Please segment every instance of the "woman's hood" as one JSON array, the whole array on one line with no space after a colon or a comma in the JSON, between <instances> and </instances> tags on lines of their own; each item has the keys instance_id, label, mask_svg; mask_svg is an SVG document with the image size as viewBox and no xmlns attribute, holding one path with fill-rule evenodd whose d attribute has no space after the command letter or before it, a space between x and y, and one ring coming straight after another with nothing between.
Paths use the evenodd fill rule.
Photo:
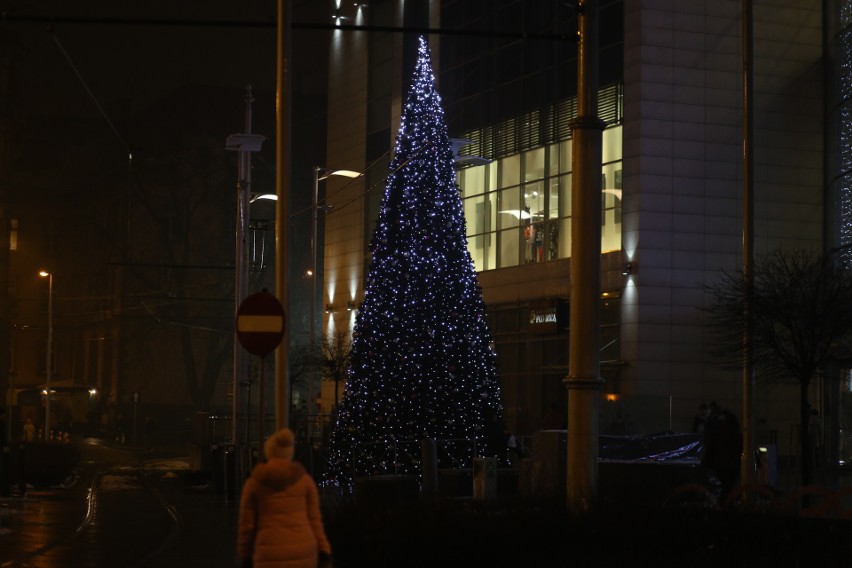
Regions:
<instances>
[{"instance_id":1,"label":"woman's hood","mask_svg":"<svg viewBox=\"0 0 852 568\"><path fill-rule=\"evenodd\" d=\"M292 485L300 479L306 472L303 466L299 463L284 459L276 458L272 458L268 462L257 465L252 472L252 477L259 483L274 490L282 490Z\"/></svg>"}]
</instances>

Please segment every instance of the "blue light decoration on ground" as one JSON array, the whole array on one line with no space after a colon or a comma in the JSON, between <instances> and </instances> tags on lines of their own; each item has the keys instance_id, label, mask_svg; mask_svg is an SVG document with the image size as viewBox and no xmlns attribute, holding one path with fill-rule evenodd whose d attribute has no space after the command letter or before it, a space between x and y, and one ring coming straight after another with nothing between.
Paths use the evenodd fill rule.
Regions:
<instances>
[{"instance_id":1,"label":"blue light decoration on ground","mask_svg":"<svg viewBox=\"0 0 852 568\"><path fill-rule=\"evenodd\" d=\"M354 479L364 476L392 474L421 475L420 444L424 438L436 439L442 467L471 467L474 455L505 455L505 447L488 447L489 424L502 424L503 414L495 355L485 317L485 306L467 244L465 220L441 100L436 88L426 41L421 36L417 64L403 113L377 222L370 245L372 257L362 302L357 315L353 336L350 375L331 436L330 462L322 483L351 488Z\"/></svg>"}]
</instances>

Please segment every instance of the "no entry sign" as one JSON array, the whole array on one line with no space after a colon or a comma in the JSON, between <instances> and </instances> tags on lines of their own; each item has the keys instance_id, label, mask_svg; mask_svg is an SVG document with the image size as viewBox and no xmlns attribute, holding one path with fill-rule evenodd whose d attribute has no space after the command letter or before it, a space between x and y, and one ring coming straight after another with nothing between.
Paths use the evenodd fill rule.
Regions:
<instances>
[{"instance_id":1,"label":"no entry sign","mask_svg":"<svg viewBox=\"0 0 852 568\"><path fill-rule=\"evenodd\" d=\"M282 305L274 295L263 291L248 296L240 305L237 311L236 324L237 337L243 347L252 354L263 356L272 352L280 343L284 334L285 315Z\"/></svg>"}]
</instances>

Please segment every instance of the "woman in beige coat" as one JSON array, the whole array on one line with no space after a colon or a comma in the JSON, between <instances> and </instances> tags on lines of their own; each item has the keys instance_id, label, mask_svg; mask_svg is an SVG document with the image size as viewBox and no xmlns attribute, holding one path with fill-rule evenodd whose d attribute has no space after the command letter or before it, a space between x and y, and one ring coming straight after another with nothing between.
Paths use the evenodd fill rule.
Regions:
<instances>
[{"instance_id":1,"label":"woman in beige coat","mask_svg":"<svg viewBox=\"0 0 852 568\"><path fill-rule=\"evenodd\" d=\"M293 461L295 438L292 431L285 428L272 435L264 444L264 454L268 461L257 465L243 487L240 504L237 543L237 554L241 566L252 566L256 568L317 568L318 559L326 560L331 558L331 547L324 531L319 502L319 496L316 484L301 464Z\"/></svg>"}]
</instances>

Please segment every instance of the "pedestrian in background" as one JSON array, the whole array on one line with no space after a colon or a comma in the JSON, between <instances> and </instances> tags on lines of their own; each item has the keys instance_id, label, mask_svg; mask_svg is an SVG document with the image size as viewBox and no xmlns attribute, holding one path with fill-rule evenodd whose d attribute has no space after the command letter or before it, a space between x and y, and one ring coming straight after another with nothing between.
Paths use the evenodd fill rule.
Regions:
<instances>
[{"instance_id":1,"label":"pedestrian in background","mask_svg":"<svg viewBox=\"0 0 852 568\"><path fill-rule=\"evenodd\" d=\"M738 479L743 447L742 436L738 419L726 408L719 412L718 417L707 422L705 428L705 445L701 463L715 473L720 482L721 488L721 498L724 499L734 488Z\"/></svg>"},{"instance_id":2,"label":"pedestrian in background","mask_svg":"<svg viewBox=\"0 0 852 568\"><path fill-rule=\"evenodd\" d=\"M318 566L330 566L331 547L325 533L321 514L318 489L313 479L300 463L292 461L295 450L295 435L290 429L285 428L270 436L264 444L264 452L267 462L257 465L243 487L240 503L237 542L237 555L241 568L314 568Z\"/></svg>"},{"instance_id":3,"label":"pedestrian in background","mask_svg":"<svg viewBox=\"0 0 852 568\"><path fill-rule=\"evenodd\" d=\"M23 427L23 439L25 443L33 442L35 437L35 426L30 418L26 418Z\"/></svg>"},{"instance_id":4,"label":"pedestrian in background","mask_svg":"<svg viewBox=\"0 0 852 568\"><path fill-rule=\"evenodd\" d=\"M510 433L505 422L495 410L490 410L485 425L485 440L486 448L482 455L496 457L498 466L501 467L508 465L508 444Z\"/></svg>"},{"instance_id":5,"label":"pedestrian in background","mask_svg":"<svg viewBox=\"0 0 852 568\"><path fill-rule=\"evenodd\" d=\"M692 428L692 432L696 433L698 432L702 432L705 430L705 426L710 416L710 409L706 403L700 403L698 413L694 419Z\"/></svg>"}]
</instances>

